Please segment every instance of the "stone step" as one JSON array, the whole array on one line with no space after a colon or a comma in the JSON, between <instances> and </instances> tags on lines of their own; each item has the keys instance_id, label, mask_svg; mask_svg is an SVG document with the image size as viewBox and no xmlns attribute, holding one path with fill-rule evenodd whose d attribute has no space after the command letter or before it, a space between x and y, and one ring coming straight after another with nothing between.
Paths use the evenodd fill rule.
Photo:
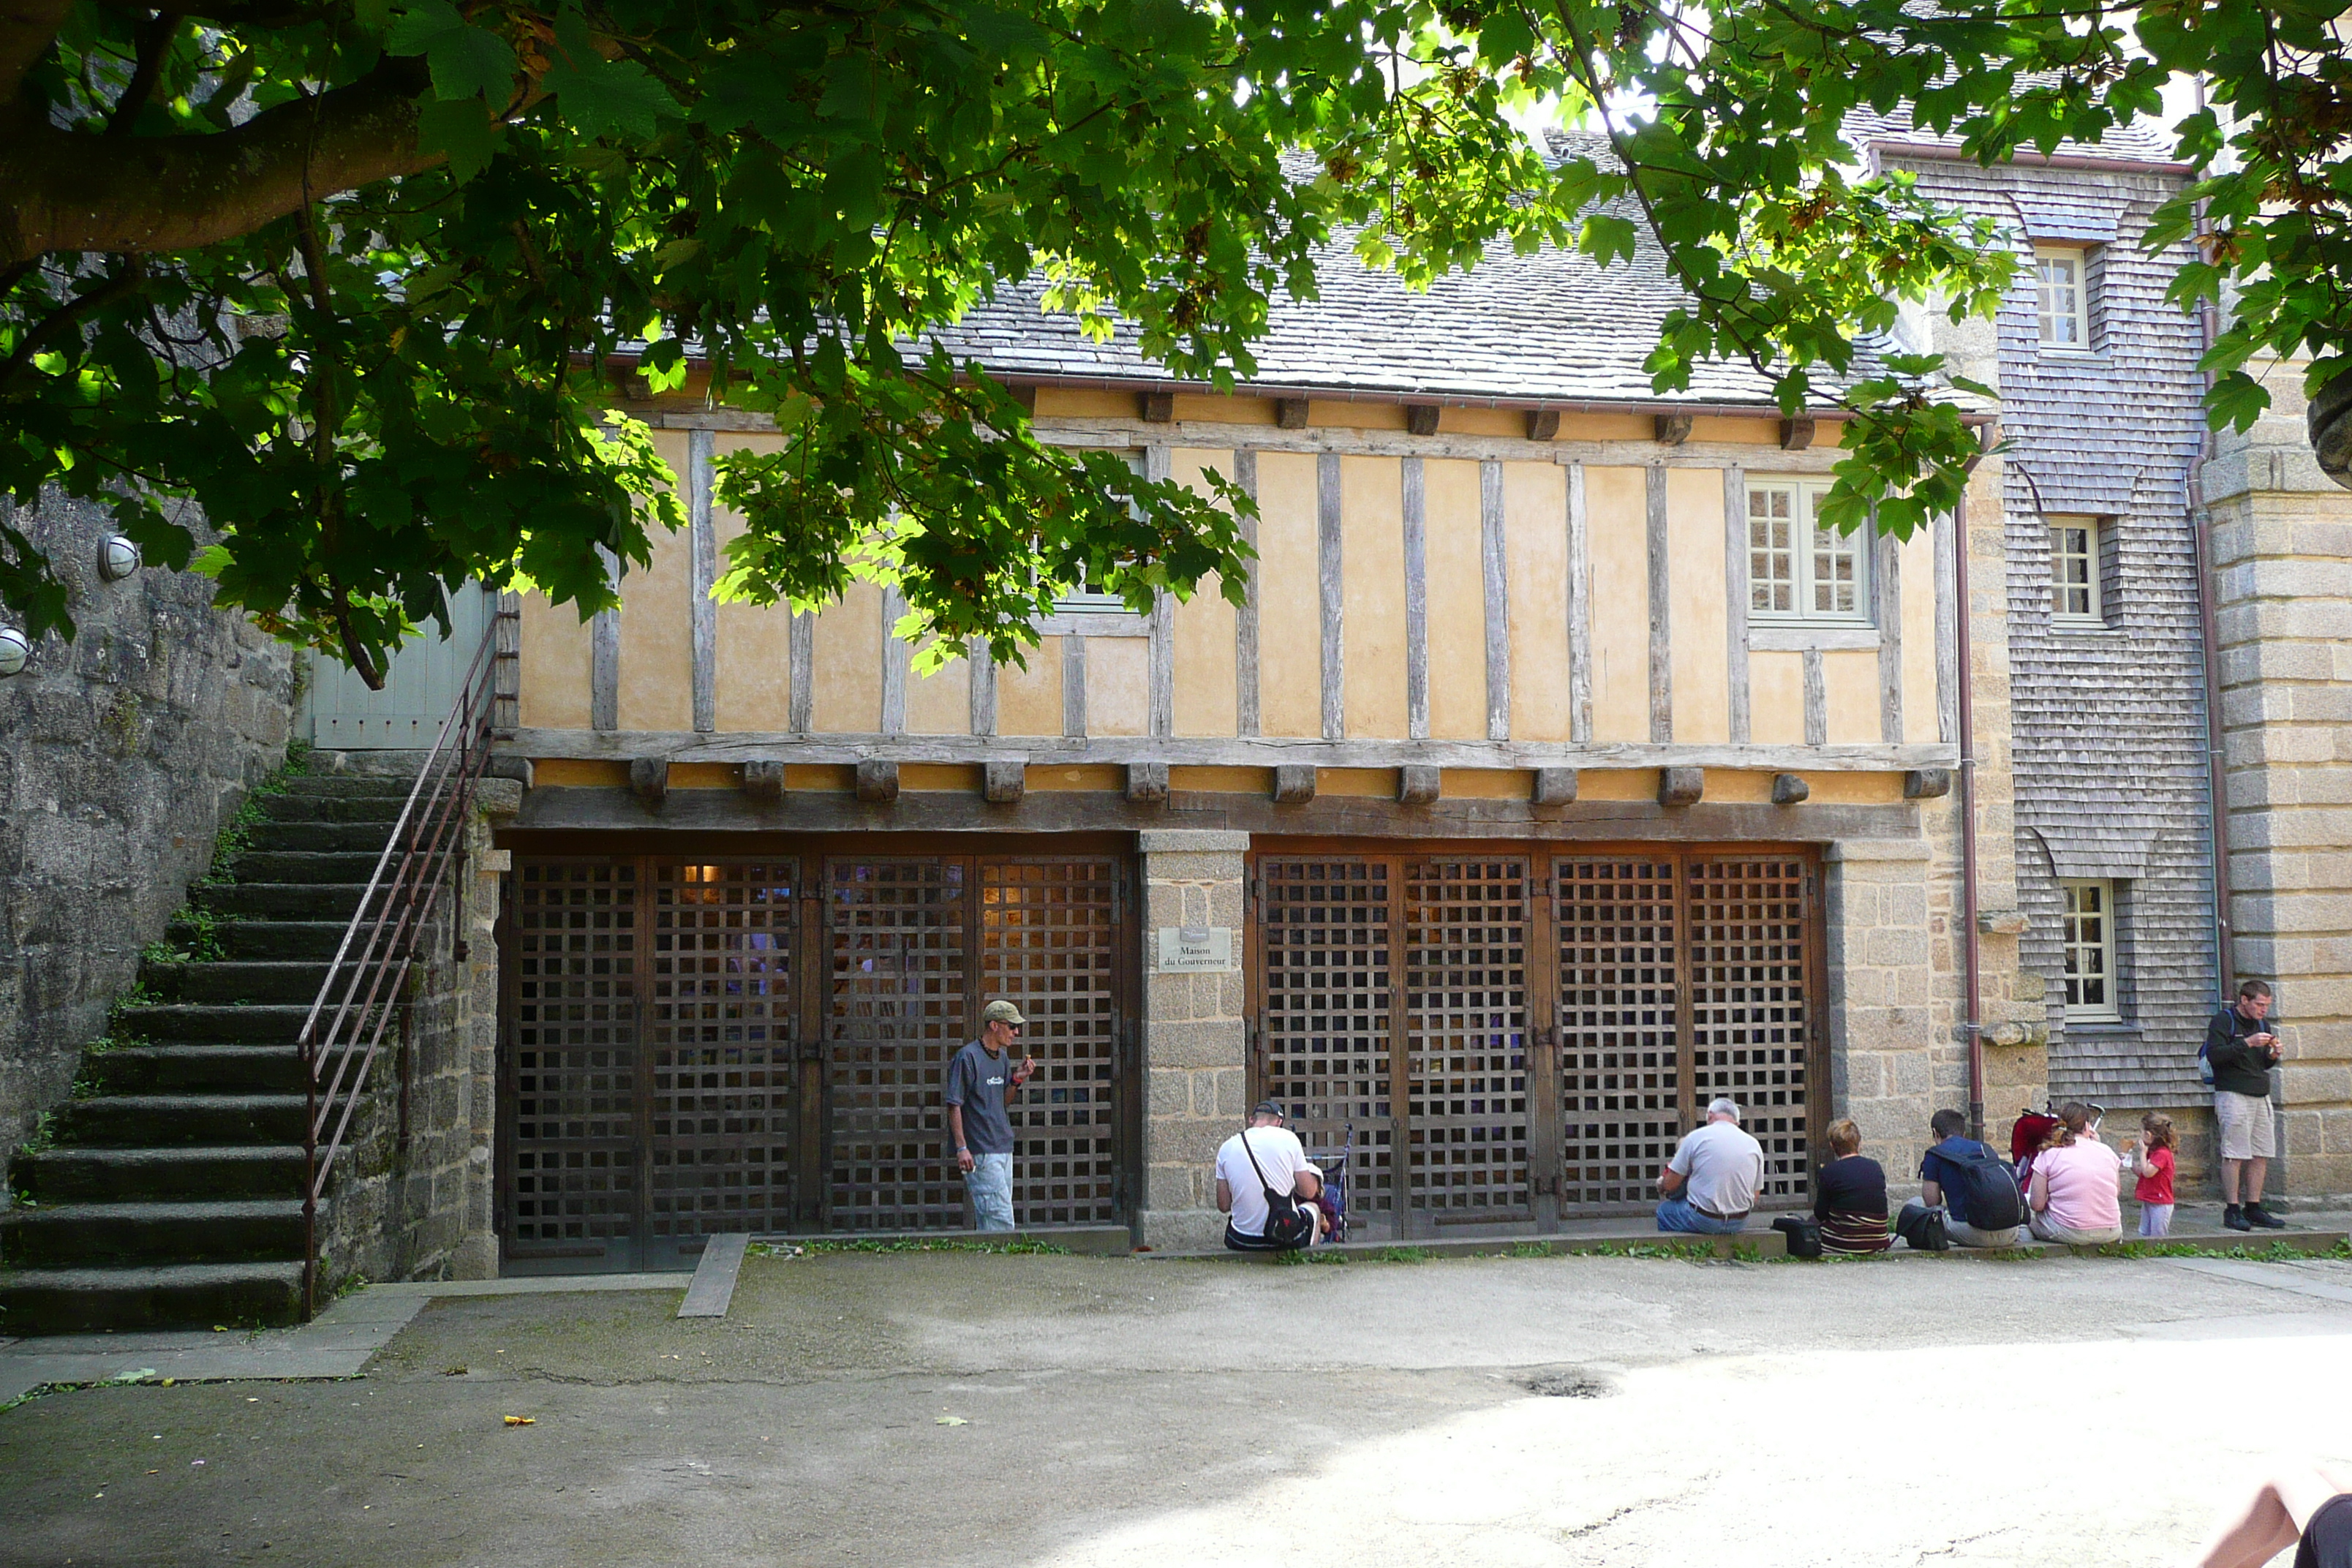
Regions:
<instances>
[{"instance_id":1,"label":"stone step","mask_svg":"<svg viewBox=\"0 0 2352 1568\"><path fill-rule=\"evenodd\" d=\"M215 920L209 930L210 940L225 955L226 961L242 963L289 963L313 961L322 965L332 959L347 929L347 921L283 921L258 919ZM167 938L179 951L189 951L207 934L187 921L174 921Z\"/></svg>"},{"instance_id":2,"label":"stone step","mask_svg":"<svg viewBox=\"0 0 2352 1568\"><path fill-rule=\"evenodd\" d=\"M0 1258L11 1267L29 1269L144 1267L171 1264L300 1260L304 1237L302 1205L298 1197L219 1201L83 1204L13 1209L0 1215Z\"/></svg>"},{"instance_id":3,"label":"stone step","mask_svg":"<svg viewBox=\"0 0 2352 1568\"><path fill-rule=\"evenodd\" d=\"M302 1265L299 1261L231 1264L183 1264L135 1268L0 1270L0 1332L17 1335L218 1326L280 1326L300 1321Z\"/></svg>"},{"instance_id":4,"label":"stone step","mask_svg":"<svg viewBox=\"0 0 2352 1568\"><path fill-rule=\"evenodd\" d=\"M299 1144L120 1149L55 1147L17 1156L11 1168L15 1188L32 1202L45 1205L130 1202L162 1202L300 1197L306 1167Z\"/></svg>"},{"instance_id":5,"label":"stone step","mask_svg":"<svg viewBox=\"0 0 2352 1568\"><path fill-rule=\"evenodd\" d=\"M249 850L233 857L231 873L237 883L324 884L366 884L378 868L382 846L359 851L282 851Z\"/></svg>"},{"instance_id":6,"label":"stone step","mask_svg":"<svg viewBox=\"0 0 2352 1568\"><path fill-rule=\"evenodd\" d=\"M196 961L173 963L148 963L142 968L142 980L150 994L166 1002L216 1004L279 1002L309 1004L316 995L330 966L324 962L251 961Z\"/></svg>"},{"instance_id":7,"label":"stone step","mask_svg":"<svg viewBox=\"0 0 2352 1568\"><path fill-rule=\"evenodd\" d=\"M84 1059L83 1077L100 1095L136 1096L183 1094L301 1094L306 1087L299 1054L289 1045L212 1044L126 1045Z\"/></svg>"},{"instance_id":8,"label":"stone step","mask_svg":"<svg viewBox=\"0 0 2352 1568\"><path fill-rule=\"evenodd\" d=\"M390 835L391 822L294 821L268 821L251 829L247 840L250 849L264 852L353 852L380 853Z\"/></svg>"},{"instance_id":9,"label":"stone step","mask_svg":"<svg viewBox=\"0 0 2352 1568\"><path fill-rule=\"evenodd\" d=\"M283 823L308 822L353 824L378 824L387 827L398 818L404 804L404 797L385 795L362 795L356 796L278 795L261 798L261 811L269 821Z\"/></svg>"},{"instance_id":10,"label":"stone step","mask_svg":"<svg viewBox=\"0 0 2352 1568\"><path fill-rule=\"evenodd\" d=\"M279 883L258 882L201 884L190 889L191 902L215 913L242 919L348 921L359 908L367 885L363 882L345 884Z\"/></svg>"},{"instance_id":11,"label":"stone step","mask_svg":"<svg viewBox=\"0 0 2352 1568\"><path fill-rule=\"evenodd\" d=\"M304 774L283 781L286 794L300 796L364 797L374 796L405 797L415 784L415 774L343 772Z\"/></svg>"},{"instance_id":12,"label":"stone step","mask_svg":"<svg viewBox=\"0 0 2352 1568\"><path fill-rule=\"evenodd\" d=\"M115 1016L115 1026L127 1037L143 1041L178 1043L236 1042L293 1045L310 1011L310 999L296 1002L272 1002L240 1005L212 1003L160 1003L120 1008Z\"/></svg>"},{"instance_id":13,"label":"stone step","mask_svg":"<svg viewBox=\"0 0 2352 1568\"><path fill-rule=\"evenodd\" d=\"M309 1109L301 1095L169 1094L165 1095L107 1095L65 1101L54 1109L52 1126L57 1143L79 1147L131 1149L209 1145L300 1143Z\"/></svg>"}]
</instances>

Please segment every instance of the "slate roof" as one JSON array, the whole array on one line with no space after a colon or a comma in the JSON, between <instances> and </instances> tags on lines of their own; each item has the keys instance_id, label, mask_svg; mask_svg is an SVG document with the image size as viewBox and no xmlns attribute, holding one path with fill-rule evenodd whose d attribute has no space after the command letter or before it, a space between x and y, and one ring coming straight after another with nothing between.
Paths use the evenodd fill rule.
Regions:
<instances>
[{"instance_id":1,"label":"slate roof","mask_svg":"<svg viewBox=\"0 0 2352 1568\"><path fill-rule=\"evenodd\" d=\"M1635 257L1605 268L1581 254L1550 248L1522 257L1499 241L1470 272L1447 275L1423 293L1360 262L1344 242L1318 253L1319 299L1300 301L1278 291L1270 307L1268 331L1255 345L1255 387L1347 395L1507 403L1686 403L1769 407L1769 382L1744 363L1701 364L1686 391L1661 395L1642 368L1667 312L1688 298L1667 276L1663 253L1639 222ZM958 358L974 358L1010 381L1076 378L1171 384L1167 369L1138 353L1134 329L1123 323L1107 343L1086 339L1073 316L1042 310L1043 281L1032 280L979 307L937 337ZM1855 378L1882 373L1867 351L1855 360ZM1577 148L1607 156L1605 141L1587 136Z\"/></svg>"},{"instance_id":2,"label":"slate roof","mask_svg":"<svg viewBox=\"0 0 2352 1568\"><path fill-rule=\"evenodd\" d=\"M2093 157L2171 166L2177 163L2175 140L2164 127L2144 121L2108 131L2096 143L2063 140L2053 152L2058 157ZM1866 109L1851 111L1844 123L1847 138L1858 147L1890 143L1958 149L1963 142L1958 134L1938 132L1916 125L1906 104L1883 113Z\"/></svg>"}]
</instances>

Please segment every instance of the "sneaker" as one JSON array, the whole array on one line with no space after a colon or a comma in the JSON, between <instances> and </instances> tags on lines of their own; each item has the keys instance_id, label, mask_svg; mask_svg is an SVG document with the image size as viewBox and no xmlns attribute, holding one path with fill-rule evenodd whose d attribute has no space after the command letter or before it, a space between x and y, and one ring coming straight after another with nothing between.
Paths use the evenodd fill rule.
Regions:
<instances>
[{"instance_id":1,"label":"sneaker","mask_svg":"<svg viewBox=\"0 0 2352 1568\"><path fill-rule=\"evenodd\" d=\"M2235 1231L2249 1231L2253 1228L2241 1206L2236 1205L2225 1205L2222 1217L2222 1224L2226 1228Z\"/></svg>"},{"instance_id":2,"label":"sneaker","mask_svg":"<svg viewBox=\"0 0 2352 1568\"><path fill-rule=\"evenodd\" d=\"M2243 1217L2252 1226L2276 1230L2288 1228L2286 1221L2270 1213L2259 1203L2250 1203L2243 1207Z\"/></svg>"}]
</instances>

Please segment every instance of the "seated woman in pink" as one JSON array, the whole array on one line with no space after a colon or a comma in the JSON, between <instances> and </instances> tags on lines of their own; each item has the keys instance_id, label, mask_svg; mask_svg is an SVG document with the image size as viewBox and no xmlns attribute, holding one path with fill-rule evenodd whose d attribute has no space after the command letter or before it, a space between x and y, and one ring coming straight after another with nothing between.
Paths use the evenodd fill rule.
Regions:
<instances>
[{"instance_id":1,"label":"seated woman in pink","mask_svg":"<svg viewBox=\"0 0 2352 1568\"><path fill-rule=\"evenodd\" d=\"M2045 1241L2074 1245L2109 1243L2120 1240L2119 1156L2088 1131L2089 1109L2079 1102L2069 1102L2059 1110L2059 1124L2034 1160L2028 1196L2032 1234Z\"/></svg>"}]
</instances>

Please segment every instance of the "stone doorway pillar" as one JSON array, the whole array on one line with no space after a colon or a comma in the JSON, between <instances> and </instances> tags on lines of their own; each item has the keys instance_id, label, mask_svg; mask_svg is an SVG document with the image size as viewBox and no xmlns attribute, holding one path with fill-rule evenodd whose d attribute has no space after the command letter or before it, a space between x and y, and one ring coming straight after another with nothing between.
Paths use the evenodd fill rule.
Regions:
<instances>
[{"instance_id":1,"label":"stone doorway pillar","mask_svg":"<svg viewBox=\"0 0 2352 1568\"><path fill-rule=\"evenodd\" d=\"M1248 1093L1244 894L1248 833L1216 830L1172 829L1142 831L1138 840L1145 889L1143 1058L1145 1080L1142 1146L1145 1193L1139 1224L1143 1245L1162 1251L1219 1246L1224 1222L1214 1203L1213 1161L1218 1145L1243 1124ZM1160 973L1160 931L1171 927L1219 927L1232 931L1234 967L1223 973Z\"/></svg>"}]
</instances>

